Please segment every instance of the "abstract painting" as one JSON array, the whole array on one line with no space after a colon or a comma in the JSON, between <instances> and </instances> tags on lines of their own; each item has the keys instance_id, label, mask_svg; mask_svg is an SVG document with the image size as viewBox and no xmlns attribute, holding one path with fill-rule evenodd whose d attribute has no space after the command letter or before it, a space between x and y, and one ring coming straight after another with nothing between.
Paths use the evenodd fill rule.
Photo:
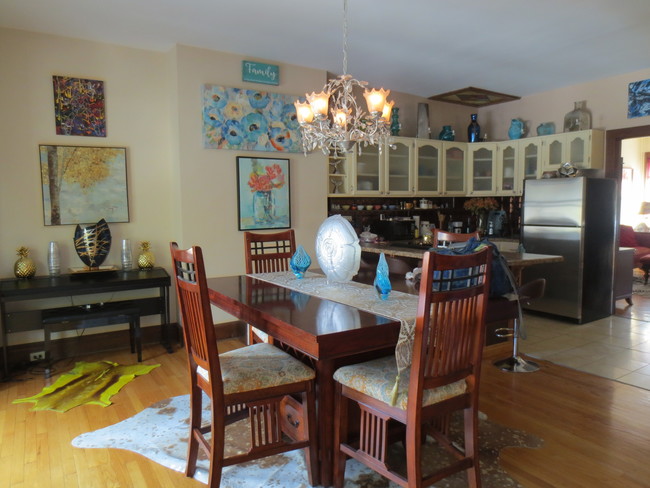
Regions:
<instances>
[{"instance_id":1,"label":"abstract painting","mask_svg":"<svg viewBox=\"0 0 650 488\"><path fill-rule=\"evenodd\" d=\"M205 84L203 88L203 139L205 148L220 149L263 151L302 152L301 138L294 105L298 97L254 90L227 87Z\"/></svg>"},{"instance_id":2,"label":"abstract painting","mask_svg":"<svg viewBox=\"0 0 650 488\"><path fill-rule=\"evenodd\" d=\"M290 200L289 159L237 157L238 212L239 230L279 229L291 227Z\"/></svg>"},{"instance_id":3,"label":"abstract painting","mask_svg":"<svg viewBox=\"0 0 650 488\"><path fill-rule=\"evenodd\" d=\"M41 169L44 221L45 226L54 225L93 223L103 218L108 222L129 222L129 217L126 166L126 147L96 147L40 145L39 150Z\"/></svg>"},{"instance_id":4,"label":"abstract painting","mask_svg":"<svg viewBox=\"0 0 650 488\"><path fill-rule=\"evenodd\" d=\"M70 135L106 137L106 128L104 86L104 81L75 78L63 76L53 76L54 103L56 128L56 135Z\"/></svg>"},{"instance_id":5,"label":"abstract painting","mask_svg":"<svg viewBox=\"0 0 650 488\"><path fill-rule=\"evenodd\" d=\"M632 118L646 116L650 115L650 79L630 83L628 87L628 118Z\"/></svg>"}]
</instances>

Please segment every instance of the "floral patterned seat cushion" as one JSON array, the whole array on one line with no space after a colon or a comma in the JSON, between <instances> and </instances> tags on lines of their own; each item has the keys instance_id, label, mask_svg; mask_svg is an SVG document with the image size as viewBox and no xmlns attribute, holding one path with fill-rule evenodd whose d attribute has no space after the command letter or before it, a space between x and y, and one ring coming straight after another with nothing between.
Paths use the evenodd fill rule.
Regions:
<instances>
[{"instance_id":1,"label":"floral patterned seat cushion","mask_svg":"<svg viewBox=\"0 0 650 488\"><path fill-rule=\"evenodd\" d=\"M239 393L309 380L315 377L315 371L288 354L274 346L266 343L260 343L233 350L219 355L225 394ZM197 373L209 381L208 372L204 369L198 366Z\"/></svg>"},{"instance_id":2,"label":"floral patterned seat cushion","mask_svg":"<svg viewBox=\"0 0 650 488\"><path fill-rule=\"evenodd\" d=\"M391 405L391 399L397 373L396 357L392 355L366 362L342 367L334 373L334 379L339 383L385 403ZM467 389L465 380L458 381L438 388L423 390L423 406L427 406L464 393ZM398 396L393 406L405 410L407 405L410 370L407 369L401 376L398 388Z\"/></svg>"}]
</instances>

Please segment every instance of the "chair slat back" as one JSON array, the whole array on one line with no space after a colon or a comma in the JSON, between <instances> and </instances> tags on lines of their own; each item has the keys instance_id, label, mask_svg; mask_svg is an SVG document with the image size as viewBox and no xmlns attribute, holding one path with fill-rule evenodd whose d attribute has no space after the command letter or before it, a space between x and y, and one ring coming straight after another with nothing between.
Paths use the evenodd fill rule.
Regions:
<instances>
[{"instance_id":1,"label":"chair slat back","mask_svg":"<svg viewBox=\"0 0 650 488\"><path fill-rule=\"evenodd\" d=\"M477 384L485 333L485 310L489 292L489 279L492 254L490 247L478 252L464 255L445 255L427 251L424 256L414 343L413 362L409 392L409 400L419 398L417 405L421 404L422 390L454 382L464 378L474 377L473 381Z\"/></svg>"},{"instance_id":2,"label":"chair slat back","mask_svg":"<svg viewBox=\"0 0 650 488\"><path fill-rule=\"evenodd\" d=\"M433 247L439 247L446 243L465 242L472 238L480 239L478 231L469 233L454 233L441 230L437 228L433 230Z\"/></svg>"},{"instance_id":3,"label":"chair slat back","mask_svg":"<svg viewBox=\"0 0 650 488\"><path fill-rule=\"evenodd\" d=\"M245 248L246 273L264 273L284 271L289 271L289 262L296 249L294 229L289 229L285 231L265 234L248 232L244 232Z\"/></svg>"},{"instance_id":4,"label":"chair slat back","mask_svg":"<svg viewBox=\"0 0 650 488\"><path fill-rule=\"evenodd\" d=\"M200 247L194 246L186 250L179 249L176 243L172 242L170 246L179 307L184 337L192 371L197 365L209 372L210 376L210 381L218 391L222 381L214 325L211 310L202 251Z\"/></svg>"}]
</instances>

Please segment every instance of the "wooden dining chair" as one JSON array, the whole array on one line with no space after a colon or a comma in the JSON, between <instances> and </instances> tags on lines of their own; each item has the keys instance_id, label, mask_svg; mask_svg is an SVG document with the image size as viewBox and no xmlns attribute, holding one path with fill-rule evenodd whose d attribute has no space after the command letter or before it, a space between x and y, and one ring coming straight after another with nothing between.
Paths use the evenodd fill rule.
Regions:
<instances>
[{"instance_id":1,"label":"wooden dining chair","mask_svg":"<svg viewBox=\"0 0 650 488\"><path fill-rule=\"evenodd\" d=\"M492 255L489 249L466 255L444 255L431 251L424 254L423 267L410 368L400 383L396 397L393 386L397 371L395 355L339 368L334 375L336 383L334 486L340 488L344 485L346 457L351 457L402 487L419 487L428 486L456 472L467 470L469 486L480 487L478 452L478 394L484 336L485 305L489 294L489 279ZM453 462L433 473L421 464L422 450L428 434L453 455ZM388 448L396 438L392 434L397 430L401 435L406 463L406 472L398 472L387 460ZM448 424L450 413L463 410L464 428L464 446L460 447L448 437ZM359 425L350 430L359 434L351 435L348 430L349 409L356 402L360 411Z\"/></svg>"},{"instance_id":2,"label":"wooden dining chair","mask_svg":"<svg viewBox=\"0 0 650 488\"><path fill-rule=\"evenodd\" d=\"M190 428L186 472L187 477L193 476L196 469L199 447L205 451L209 459L209 472L208 487L215 488L220 486L222 467L241 463L297 449L304 449L310 485L318 484L318 460L316 436L314 379L315 371L271 344L260 343L218 354L202 252L198 245L186 250L180 250L174 241L170 246L183 332L187 351L190 381ZM247 415L250 423L250 447L247 452L225 457L225 426L243 418ZM211 400L210 424L202 427L203 393Z\"/></svg>"},{"instance_id":3,"label":"wooden dining chair","mask_svg":"<svg viewBox=\"0 0 650 488\"><path fill-rule=\"evenodd\" d=\"M438 229L434 229L432 239L433 243L433 247L439 247L447 244L448 243L465 242L472 238L481 239L478 231L473 232L469 233L454 233L445 231Z\"/></svg>"},{"instance_id":4,"label":"wooden dining chair","mask_svg":"<svg viewBox=\"0 0 650 488\"><path fill-rule=\"evenodd\" d=\"M288 271L291 258L296 251L295 234L293 229L289 229L284 231L272 233L255 233L248 231L244 233L245 249L245 262L247 274L256 273L263 273L283 271ZM268 342L272 343L273 339L263 332L249 325L248 328L248 343L251 344L258 342Z\"/></svg>"}]
</instances>

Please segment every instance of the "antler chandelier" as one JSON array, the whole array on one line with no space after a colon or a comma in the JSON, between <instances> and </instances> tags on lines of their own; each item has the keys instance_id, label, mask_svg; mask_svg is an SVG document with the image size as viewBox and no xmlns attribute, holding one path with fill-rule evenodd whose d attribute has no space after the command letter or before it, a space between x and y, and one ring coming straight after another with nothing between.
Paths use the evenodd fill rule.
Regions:
<instances>
[{"instance_id":1,"label":"antler chandelier","mask_svg":"<svg viewBox=\"0 0 650 488\"><path fill-rule=\"evenodd\" d=\"M297 117L301 129L304 152L312 151L318 147L326 154L332 152L350 152L356 142L359 149L370 144L379 144L390 136L390 119L393 103L386 100L391 90L366 90L367 82L357 80L347 73L347 0L344 0L343 39L343 75L329 81L320 93L305 94L306 102L295 102ZM359 106L353 92L355 87L363 88L368 111L364 112Z\"/></svg>"}]
</instances>

